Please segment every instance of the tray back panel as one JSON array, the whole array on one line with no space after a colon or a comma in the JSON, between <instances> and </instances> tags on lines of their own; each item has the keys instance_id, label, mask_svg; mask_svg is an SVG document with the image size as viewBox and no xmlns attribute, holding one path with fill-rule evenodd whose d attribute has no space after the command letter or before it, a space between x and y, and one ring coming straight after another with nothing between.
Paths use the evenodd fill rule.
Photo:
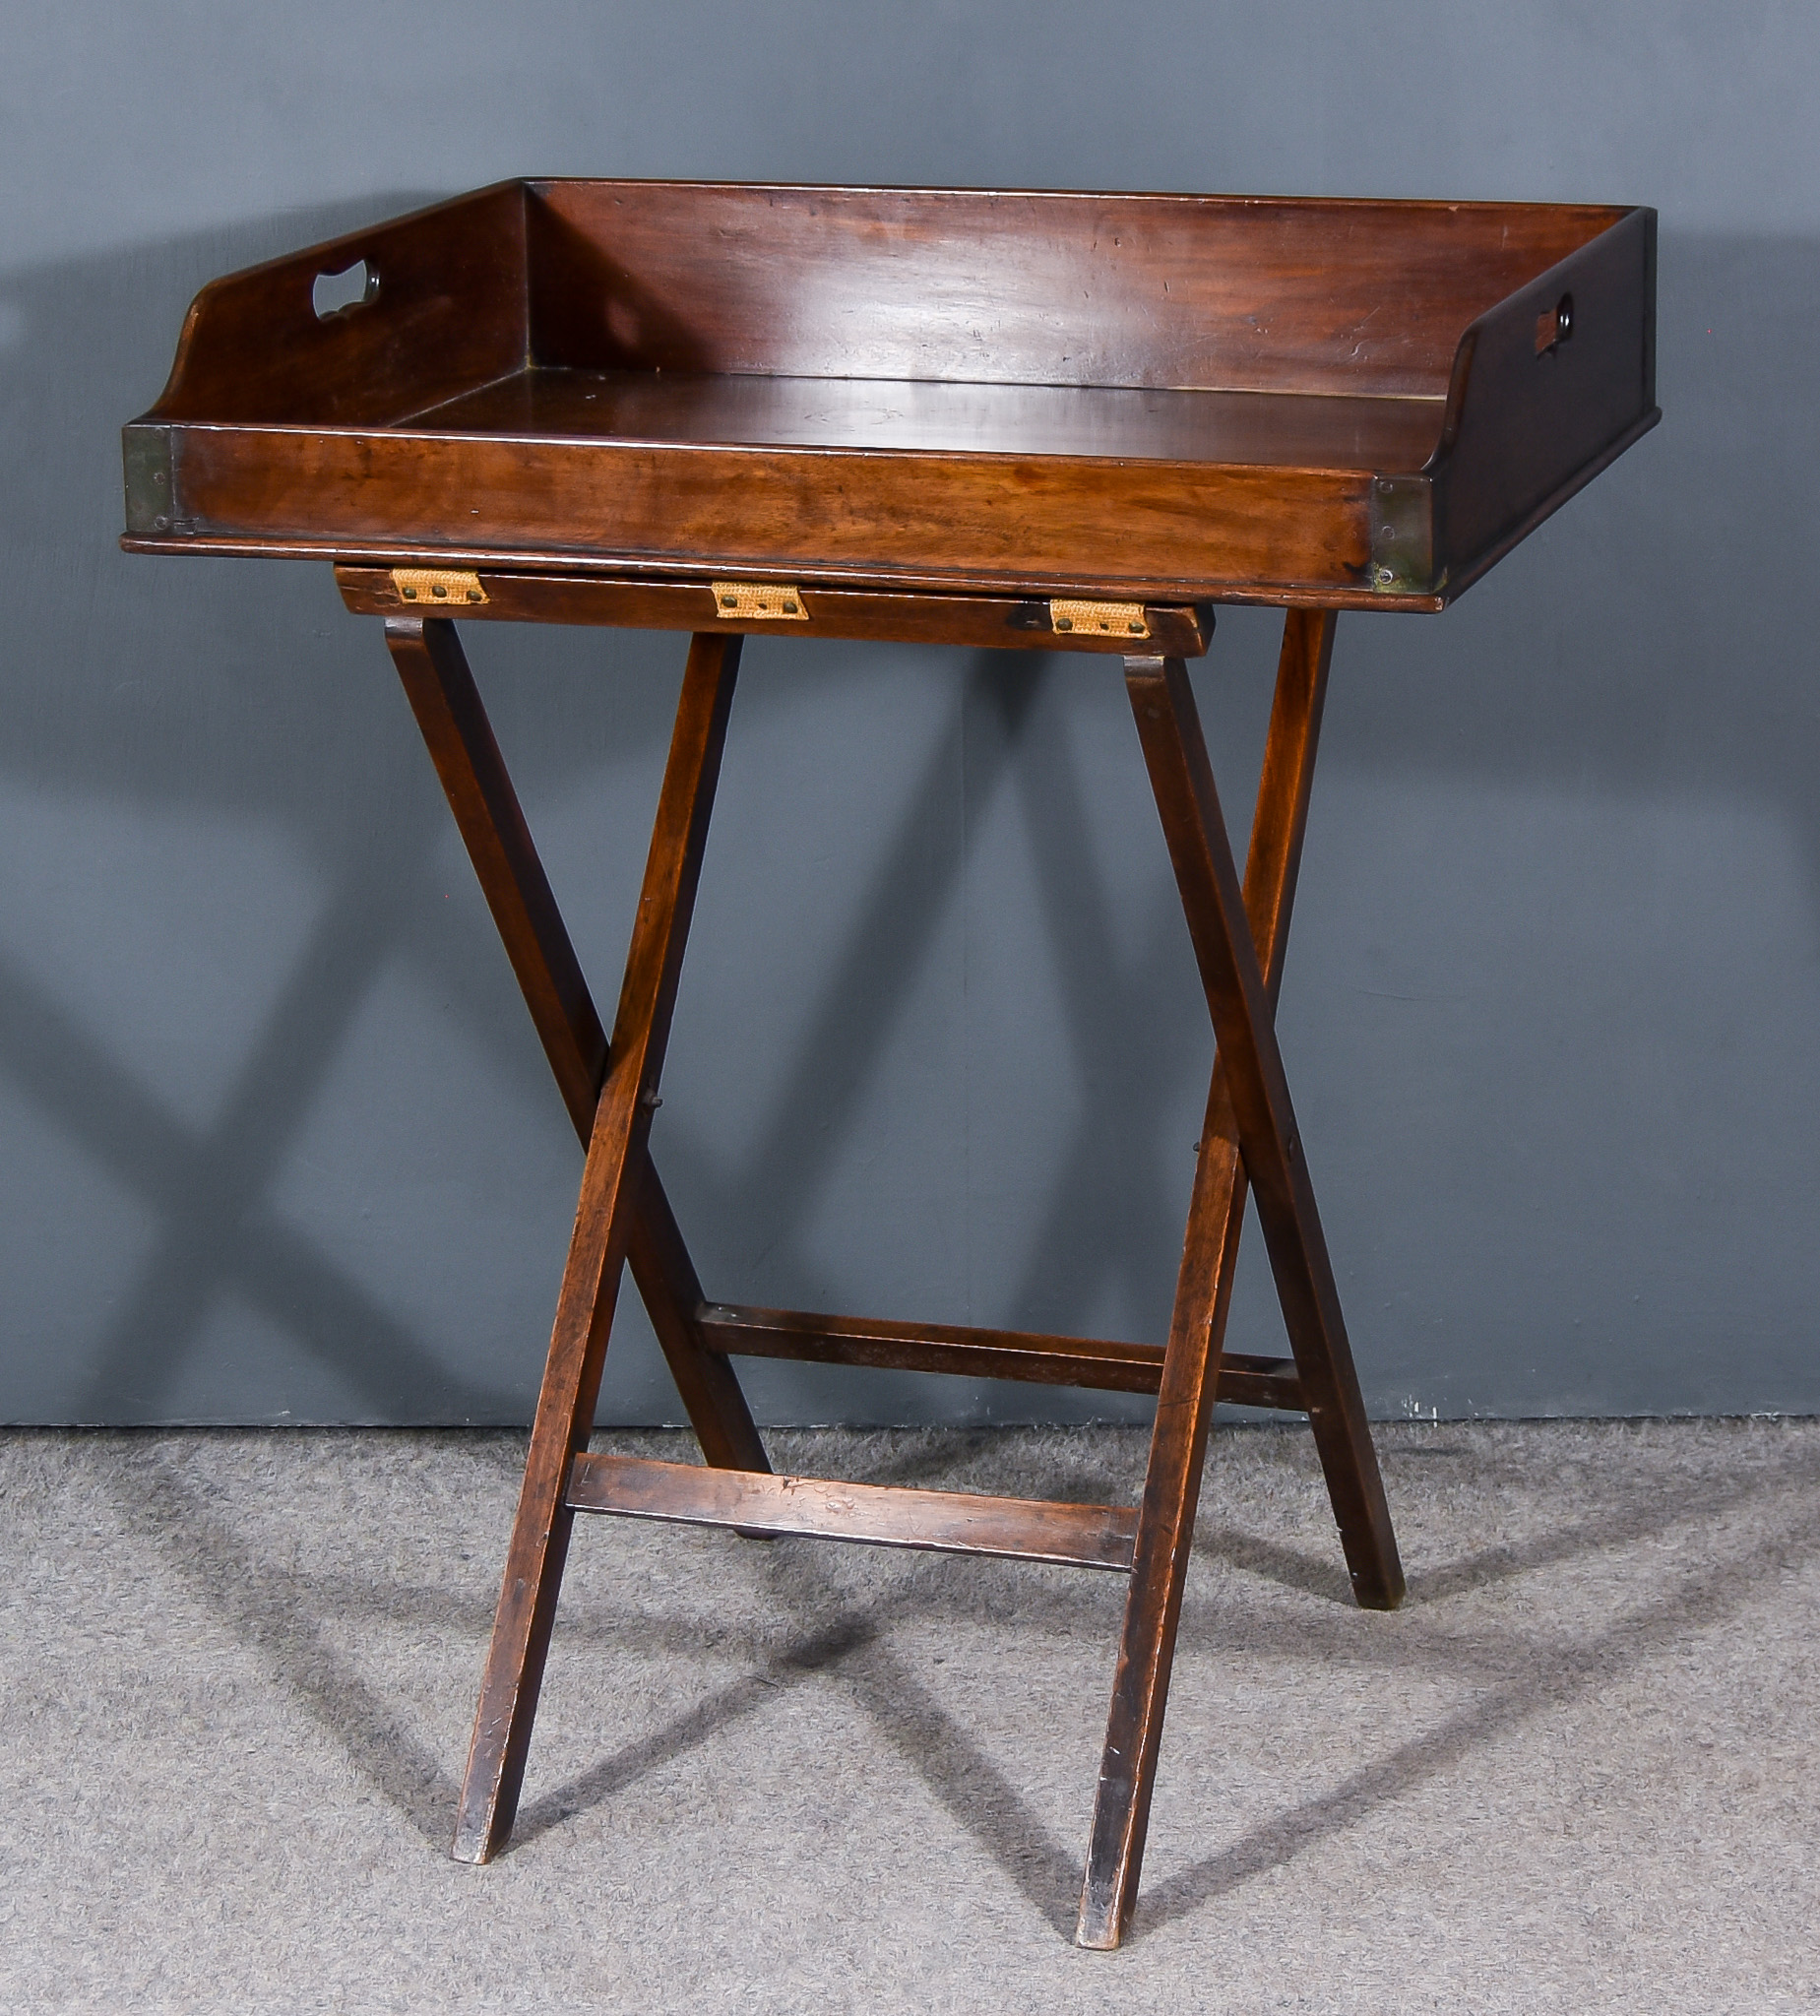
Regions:
<instances>
[{"instance_id":1,"label":"tray back panel","mask_svg":"<svg viewBox=\"0 0 1820 2016\"><path fill-rule=\"evenodd\" d=\"M1463 331L1478 315L1626 215L1615 208L822 188L570 181L530 185L530 340L533 362L581 368L1243 391L1442 396Z\"/></svg>"}]
</instances>

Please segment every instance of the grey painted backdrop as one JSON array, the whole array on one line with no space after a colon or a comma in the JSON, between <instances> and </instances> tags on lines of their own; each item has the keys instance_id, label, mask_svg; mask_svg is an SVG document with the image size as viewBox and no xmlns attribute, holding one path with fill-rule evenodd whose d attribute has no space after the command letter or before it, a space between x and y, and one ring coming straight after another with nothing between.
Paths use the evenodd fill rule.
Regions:
<instances>
[{"instance_id":1,"label":"grey painted backdrop","mask_svg":"<svg viewBox=\"0 0 1820 2016\"><path fill-rule=\"evenodd\" d=\"M579 1157L373 627L344 615L326 569L120 556L117 426L157 394L189 294L214 274L503 174L576 173L1643 201L1662 210L1661 428L1443 618L1344 618L1282 1033L1368 1396L1386 1414L1815 1410L1820 1281L1820 719L1811 625L1820 220L1820 17L1804 5L1418 0L1394 13L1329 4L824 4L115 6L6 7L0 88L0 356L5 591L0 678L0 1417L28 1420L516 1420L530 1409L572 1206ZM761 641L748 654L655 1144L712 1291L747 1300L1161 1337L1210 1041L1117 675L1107 665ZM483 630L471 648L582 952L611 1000L680 665L676 640ZM770 1418L1074 1418L1067 1395L765 1366L751 1384ZM1233 822L1246 819L1276 643L1272 617L1229 611L1198 682ZM603 1418L673 1419L677 1407L635 1304L610 1355ZM1272 1350L1280 1327L1255 1242L1233 1315L1233 1346Z\"/></svg>"}]
</instances>

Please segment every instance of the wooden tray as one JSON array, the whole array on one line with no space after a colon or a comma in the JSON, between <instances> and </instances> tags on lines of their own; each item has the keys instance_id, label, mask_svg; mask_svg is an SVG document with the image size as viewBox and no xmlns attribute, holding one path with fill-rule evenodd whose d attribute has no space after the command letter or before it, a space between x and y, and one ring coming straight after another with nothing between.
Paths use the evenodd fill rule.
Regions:
<instances>
[{"instance_id":1,"label":"wooden tray","mask_svg":"<svg viewBox=\"0 0 1820 2016\"><path fill-rule=\"evenodd\" d=\"M587 1158L456 1825L456 1858L484 1862L511 1837L574 1516L585 1512L1076 1564L1130 1576L1076 1937L1114 1947L1134 1909L1214 1399L1306 1413L1357 1602L1394 1609L1405 1581L1274 1024L1339 605L1438 608L1654 421L1654 214L1647 210L570 182L505 185L211 285L194 304L161 404L125 431L129 547L334 558L348 606L383 617L385 636ZM744 633L778 623L798 633L1118 653L1212 1025L1216 1048L1166 1345L927 1325L709 1301L650 1155L650 1134ZM456 632L468 617L687 629L693 636L610 1040L565 929ZM1142 1500L1085 1506L776 1477L731 1364L751 1354L1158 1394ZM1291 603L1241 884L1184 662L1205 650L1219 598ZM621 1274L630 1269L698 1434L701 1466L605 1457L589 1448ZM1223 1337L1249 1194L1268 1246L1292 1356L1226 1354Z\"/></svg>"},{"instance_id":2,"label":"wooden tray","mask_svg":"<svg viewBox=\"0 0 1820 2016\"><path fill-rule=\"evenodd\" d=\"M370 566L495 567L700 585L726 575L859 589L1191 603L1224 599L1438 609L1654 423L1655 212L1594 207L545 181L507 183L211 284L191 307L163 398L125 431L127 547L323 557ZM364 298L319 315L317 280L365 263Z\"/></svg>"}]
</instances>

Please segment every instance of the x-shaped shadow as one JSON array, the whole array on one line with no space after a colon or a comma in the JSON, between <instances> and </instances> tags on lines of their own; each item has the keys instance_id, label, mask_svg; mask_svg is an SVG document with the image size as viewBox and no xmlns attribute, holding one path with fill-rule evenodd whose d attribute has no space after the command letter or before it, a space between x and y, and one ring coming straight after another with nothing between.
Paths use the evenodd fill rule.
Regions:
<instances>
[{"instance_id":1,"label":"x-shaped shadow","mask_svg":"<svg viewBox=\"0 0 1820 2016\"><path fill-rule=\"evenodd\" d=\"M743 1215L761 1220L768 1265L801 1287L808 1305L823 1303L833 1291L805 1236L817 1203L838 1172L826 1143L846 1139L873 1068L915 998L913 981L956 899L966 857L957 850L943 855L940 871L931 871L930 834L939 830L954 796L955 779L967 767L970 823L982 817L1003 786L1046 668L1036 655L977 653L964 675L947 726L921 764L847 939L802 1016L792 1056L777 1081L766 1119L753 1130L739 1163L729 1169L660 1118L653 1130L654 1154L667 1166L681 1149L692 1207L684 1216L709 1225ZM969 718L987 705L1003 713L1008 731L983 758L969 751ZM739 707L736 703L729 745L736 761Z\"/></svg>"},{"instance_id":2,"label":"x-shaped shadow","mask_svg":"<svg viewBox=\"0 0 1820 2016\"><path fill-rule=\"evenodd\" d=\"M1206 1054L1167 1040L1173 1026L1156 1008L1173 989L1192 1004L1195 984L1182 914L1147 791L1139 809L1156 842L1158 873L1135 955L1121 955L1110 905L1090 845L1092 813L1065 731L1047 735L1039 761L1020 767L1018 791L1049 942L1056 952L1062 1005L1079 1068L1081 1103L1070 1138L1055 1161L1060 1173L1012 1300L1019 1311L1041 1309L1048 1300L1086 1308L1108 1282L1122 1286L1132 1306L1156 1309L1160 1329L1165 1329L1188 1195L1186 1161L1176 1185L1149 1148L1182 1085L1209 1068ZM1105 1202L1067 1173L1111 1166L1120 1171L1119 1223L1115 1234L1106 1223ZM1131 747L1133 780L1141 784L1142 768L1135 736Z\"/></svg>"},{"instance_id":3,"label":"x-shaped shadow","mask_svg":"<svg viewBox=\"0 0 1820 2016\"><path fill-rule=\"evenodd\" d=\"M129 1531L161 1554L201 1605L254 1654L267 1674L347 1756L351 1763L429 1844L444 1850L458 1790L437 1759L402 1727L396 1706L364 1680L325 1628L325 1617L384 1613L391 1594L369 1578L348 1601L345 1590L331 1603L306 1575L260 1557L231 1520L221 1516L189 1479L153 1449L129 1458L111 1491Z\"/></svg>"},{"instance_id":4,"label":"x-shaped shadow","mask_svg":"<svg viewBox=\"0 0 1820 2016\"><path fill-rule=\"evenodd\" d=\"M154 1415L221 1294L232 1290L345 1377L378 1414L441 1413L494 1420L513 1411L513 1394L457 1377L309 1238L275 1212L269 1198L342 1046L427 886L442 824L426 810L382 876L354 863L329 892L311 935L214 1118L201 1129L184 1120L22 969L0 955L0 1060L33 1102L145 1207L160 1229L101 1342L81 1412L92 1419L117 1413L123 1393ZM968 674L949 727L926 760L842 955L833 966L763 1125L738 1168L722 1178L691 1159L710 1217L762 1203L787 1269L813 1283L817 1268L799 1235L833 1167L820 1144L849 1118L955 896L962 856L931 874L928 844L966 761L972 818L983 820L1010 772L1049 668L1042 660L981 653ZM1125 1073L1108 1077L1099 1062L1129 1033L1181 926L1161 901L1138 968L1127 976L1116 958L1107 905L1080 832L1081 791L1058 750L1044 750L1043 776L1056 771L1045 833L1063 838L1064 862L1036 848L1054 943L1086 948L1062 969L1087 1099L1078 1139L1100 1146L1124 1123L1141 1128L1174 1089L1170 1061L1144 1045ZM1094 1266L1135 1274L1139 1262L1081 1223L1094 1207L1061 1177L1018 1299L1058 1274L1084 1296ZM1144 1214L1173 1235L1174 1203L1152 1176L1144 1178ZM984 753L968 747L968 718L986 710L999 725ZM1045 785L1034 774L1021 785L1026 800ZM1166 893L1166 866L1159 846L1160 895Z\"/></svg>"},{"instance_id":5,"label":"x-shaped shadow","mask_svg":"<svg viewBox=\"0 0 1820 2016\"><path fill-rule=\"evenodd\" d=\"M1050 1834L1014 1784L930 1693L914 1670L889 1643L892 1628L922 1612L947 1606L942 1564L919 1559L877 1595L856 1601L845 1590L815 1544L739 1544L726 1567L758 1576L767 1610L789 1623L787 1641L752 1670L698 1700L652 1732L543 1795L521 1811L508 1854L519 1853L538 1836L622 1792L648 1771L664 1767L745 1718L775 1705L780 1690L820 1678L838 1682L943 1807L975 1838L1060 1937L1071 1937L1080 1884L1080 1864ZM868 1482L916 1485L996 1453L997 1431L946 1432L939 1442L867 1470Z\"/></svg>"},{"instance_id":6,"label":"x-shaped shadow","mask_svg":"<svg viewBox=\"0 0 1820 2016\"><path fill-rule=\"evenodd\" d=\"M1820 1481L1820 1455L1805 1444L1782 1460L1705 1485L1627 1493L1602 1516L1544 1533L1524 1546L1500 1551L1495 1578L1535 1573L1692 1523L1699 1527L1778 1493L1803 1508L1773 1532L1650 1591L1648 1600L1591 1638L1504 1629L1487 1635L1482 1617L1454 1633L1419 1612L1487 1580L1482 1555L1440 1564L1415 1580L1417 1655L1425 1666L1474 1683L1474 1703L1372 1757L1331 1790L1278 1814L1147 1893L1134 1930L1158 1931L1340 1832L1347 1831L1533 1719L1615 1685L1640 1667L1749 1606L1767 1581L1820 1552L1820 1514L1806 1510ZM907 1577L878 1599L854 1603L803 1544L739 1549L740 1565L754 1563L769 1602L798 1627L788 1643L757 1668L541 1797L520 1817L519 1847L775 1702L779 1688L819 1679L838 1681L907 1767L987 1853L1063 1942L1071 1937L1082 1871L1015 1786L932 1696L888 1641L891 1627L944 1602L936 1571ZM1332 1658L1338 1649L1330 1622L1278 1612L1253 1622L1245 1654L1279 1661ZM1233 1593L1201 1591L1184 1610L1183 1648L1228 1638L1235 1618ZM1343 1654L1358 1670L1408 1669L1411 1633L1400 1624L1394 1647L1382 1633L1349 1634ZM1098 1631L1105 1620L1078 1617L1085 1595L1074 1581L1052 1591L1056 1604ZM879 1481L921 1481L931 1467L922 1454L882 1474ZM974 1453L990 1454L990 1436L975 1439Z\"/></svg>"},{"instance_id":7,"label":"x-shaped shadow","mask_svg":"<svg viewBox=\"0 0 1820 2016\"><path fill-rule=\"evenodd\" d=\"M351 1025L396 948L406 920L426 889L434 830L425 820L416 848L381 879L355 864L330 893L313 931L212 1122L200 1129L186 1123L17 966L0 955L0 1056L29 1097L162 1223L160 1233L104 1336L82 1411L84 1419L117 1417L123 1394L152 1414L221 1294L230 1290L300 1338L313 1354L343 1375L381 1414L406 1414L431 1406L488 1420L511 1411L512 1395L454 1375L302 1232L279 1216L269 1197Z\"/></svg>"},{"instance_id":8,"label":"x-shaped shadow","mask_svg":"<svg viewBox=\"0 0 1820 2016\"><path fill-rule=\"evenodd\" d=\"M1804 1509L1773 1535L1652 1590L1649 1600L1589 1640L1527 1637L1508 1650L1499 1678L1464 1708L1360 1766L1338 1785L1252 1829L1221 1851L1161 1883L1144 1896L1139 1930L1156 1932L1408 1796L1424 1783L1458 1770L1475 1752L1538 1717L1608 1688L1635 1670L1746 1608L1767 1582L1820 1552L1820 1511L1810 1509L1816 1467L1810 1459L1794 1466L1807 1486ZM1482 1646L1468 1654L1472 1665L1481 1664Z\"/></svg>"},{"instance_id":9,"label":"x-shaped shadow","mask_svg":"<svg viewBox=\"0 0 1820 2016\"><path fill-rule=\"evenodd\" d=\"M1250 1662L1340 1662L1368 1673L1419 1665L1472 1685L1472 1704L1387 1745L1328 1790L1284 1809L1146 1893L1136 1933L1184 1919L1451 1771L1528 1721L1593 1696L1756 1601L1765 1583L1820 1552L1820 1453L1806 1440L1752 1464L1690 1483L1683 1478L1611 1492L1602 1509L1505 1548L1415 1567L1410 1611L1389 1634L1337 1629L1333 1613L1258 1606L1227 1579L1191 1590L1181 1628L1184 1654L1241 1651ZM513 1853L777 1704L784 1689L834 1683L870 1719L888 1747L995 1862L1061 1942L1070 1938L1081 1869L1016 1785L943 1706L890 1640L897 1627L951 1606L956 1563L920 1556L874 1595L853 1598L813 1543L747 1544L727 1538L712 1574L755 1579L784 1631L743 1674L682 1703L662 1722L541 1795L521 1813ZM181 1469L157 1451L131 1453L111 1489L129 1529L163 1553L191 1590L429 1845L446 1846L454 1781L334 1641L327 1620L354 1617L482 1642L490 1615L489 1598L302 1569L252 1544ZM1687 1527L1701 1533L1774 1497L1798 1508L1785 1521L1757 1517L1752 1541L1648 1586L1647 1598L1593 1637L1447 1617L1458 1601L1491 1581L1513 1581ZM617 1641L669 1652L677 1671L724 1639L724 1624L648 1606L626 1613L583 1604L567 1628L606 1652ZM877 1482L955 1484L1001 1460L1002 1436L992 1430L934 1435L866 1470ZM1078 1578L1056 1578L1042 1606L1039 1630L1085 1643L1104 1635L1106 1621ZM504 1495L516 1470L519 1444L501 1439L481 1445ZM450 1438L465 1463L481 1455L466 1437Z\"/></svg>"},{"instance_id":10,"label":"x-shaped shadow","mask_svg":"<svg viewBox=\"0 0 1820 2016\"><path fill-rule=\"evenodd\" d=\"M825 1143L845 1139L875 1064L914 997L913 979L958 897L966 856L953 852L945 875L931 873L928 836L942 818L964 765L970 833L984 826L1005 789L1015 788L1029 835L1042 915L1058 967L1080 1108L1006 1313L1045 1324L1077 1322L1108 1284L1165 1325L1189 1188L1186 1152L1179 1185L1149 1151L1159 1122L1205 1065L1205 1029L1185 927L1135 735L1130 747L1134 804L1155 838L1156 883L1135 953L1122 950L1102 870L1092 850L1090 807L1063 732L1048 732L1033 747L1056 662L1036 655L979 653L963 680L950 726L925 757L842 953L831 963L763 1120L729 1168L664 1113L653 1128L654 1155L686 1173L684 1227L760 1215L767 1264L807 1307L829 1306L838 1292L805 1239L818 1200L837 1172ZM1105 1198L1078 1179L1081 1169L1119 1168L1119 1227L1108 1230ZM1185 1006L1178 1023L1157 1016L1157 1002L1176 994ZM737 1286L708 1281L709 1292L737 1295ZM1184 1152L1199 1121L1198 1106L1183 1130Z\"/></svg>"},{"instance_id":11,"label":"x-shaped shadow","mask_svg":"<svg viewBox=\"0 0 1820 2016\"><path fill-rule=\"evenodd\" d=\"M199 1135L186 1130L19 979L0 973L15 1055L31 1055L35 1093L67 1122L87 1109L74 1091L103 1081L131 1122L93 1142L164 1214L168 1230L109 1335L94 1390L114 1394L153 1339L196 1334L213 1297L250 1273L256 1291L308 1293L336 1316L317 1346L384 1406L417 1405L437 1370L415 1345L272 1214L264 1199L355 1015L393 948L431 852L427 832L408 866L382 886L355 874L336 894L215 1124ZM951 794L953 775L970 754L970 810L982 818L1013 768L1046 671L1042 663L984 656L972 667L951 725L923 766L844 954L836 964L734 1191L745 1192L783 1160L805 1172L783 1206L797 1228L830 1171L826 1157L792 1155L808 1113L819 1128L849 1113L954 895L960 855L945 876L930 876L926 836ZM1078 1872L1072 1858L1044 1837L1011 1785L953 1725L884 1642L879 1619L844 1606L831 1579L788 1547L763 1555L777 1602L803 1626L775 1671L800 1674L839 1670L938 1797L971 1824L1042 1914L1064 1931ZM1129 1041L1171 965L1171 940L1181 932L1159 845L1160 899L1135 967L1121 968L1108 905L1085 840L1085 796L1063 751L1052 750L1024 784L1025 817L1046 842L1034 848L1043 911L1056 944L1083 946L1064 966L1064 996L1088 1093L1076 1139L1083 1148L1134 1127L1134 1080L1143 1087L1143 1120L1161 1113L1176 1075L1155 1044L1131 1071L1110 1078L1099 1068L1109 1046ZM527 1813L527 1837L591 1792L596 1798L766 1698L762 1679L742 1683ZM1104 1238L1085 1240L1076 1201L1058 1184L1030 1281L1059 1244L1116 1271L1128 1265ZM985 752L968 750L968 710L991 709L999 725ZM264 1611L238 1619L257 1643L277 1643ZM1158 1181L1145 1201L1175 1231ZM402 1785L388 1788L416 1818L423 1802ZM498 1402L491 1394L471 1396L473 1412ZM1098 1279L1077 1265L1077 1292Z\"/></svg>"}]
</instances>

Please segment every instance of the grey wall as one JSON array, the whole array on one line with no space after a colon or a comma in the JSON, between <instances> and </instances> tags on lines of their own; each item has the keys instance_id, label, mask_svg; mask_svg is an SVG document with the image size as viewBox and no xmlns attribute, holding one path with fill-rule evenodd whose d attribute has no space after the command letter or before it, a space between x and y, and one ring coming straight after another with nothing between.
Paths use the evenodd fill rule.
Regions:
<instances>
[{"instance_id":1,"label":"grey wall","mask_svg":"<svg viewBox=\"0 0 1820 2016\"><path fill-rule=\"evenodd\" d=\"M1367 1394L1387 1414L1798 1410L1820 1407L1820 713L1812 645L1820 20L1809 6L1423 0L1406 6L783 4L112 7L73 0L56 11L6 7L0 32L0 1418L41 1419L523 1419L535 1385L579 1167L573 1141L372 626L344 615L327 569L120 556L117 426L157 396L189 294L213 274L506 173L631 174L1637 201L1662 210L1661 428L1444 617L1344 619L1282 1030ZM1117 675L1106 665L763 641L748 654L655 1145L712 1291L741 1299L1155 1337L1164 1324L1210 1041ZM676 640L497 630L470 645L579 945L611 1001L680 663ZM1070 1417L1064 1396L770 1366L752 1384L774 1419ZM1197 680L1233 820L1245 819L1275 650L1272 618L1231 610ZM673 1419L676 1402L635 1310L610 1355L603 1418ZM1267 1270L1254 1243L1234 1306L1233 1347L1278 1348Z\"/></svg>"}]
</instances>

